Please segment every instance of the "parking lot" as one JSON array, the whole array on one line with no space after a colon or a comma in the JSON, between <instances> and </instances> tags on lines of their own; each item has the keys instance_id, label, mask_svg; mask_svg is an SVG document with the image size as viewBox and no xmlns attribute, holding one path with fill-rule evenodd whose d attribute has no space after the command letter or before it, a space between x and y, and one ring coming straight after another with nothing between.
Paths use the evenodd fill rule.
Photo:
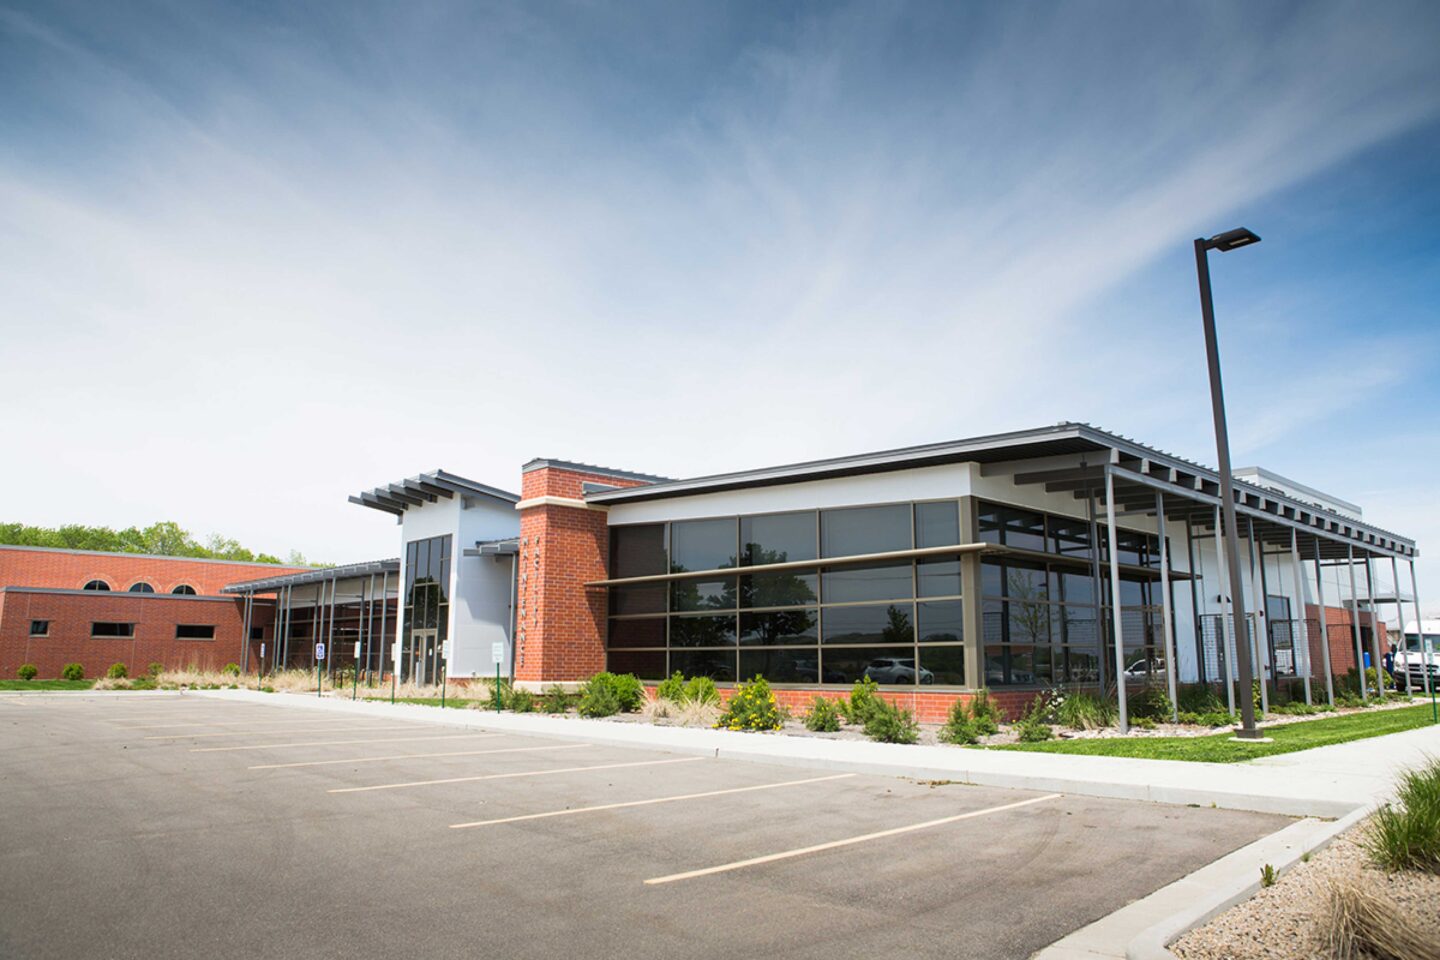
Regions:
<instances>
[{"instance_id":1,"label":"parking lot","mask_svg":"<svg viewBox=\"0 0 1440 960\"><path fill-rule=\"evenodd\" d=\"M1069 932L1287 823L1281 817L839 773L186 696L0 696L0 957L527 957L876 956L1023 958Z\"/></svg>"}]
</instances>

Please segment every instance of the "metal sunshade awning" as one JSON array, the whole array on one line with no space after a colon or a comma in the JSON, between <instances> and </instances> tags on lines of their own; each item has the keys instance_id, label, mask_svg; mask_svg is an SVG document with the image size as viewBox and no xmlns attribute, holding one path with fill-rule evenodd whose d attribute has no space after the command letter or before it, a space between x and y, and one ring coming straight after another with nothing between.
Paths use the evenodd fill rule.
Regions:
<instances>
[{"instance_id":1,"label":"metal sunshade awning","mask_svg":"<svg viewBox=\"0 0 1440 960\"><path fill-rule=\"evenodd\" d=\"M1047 494L1070 492L1079 501L1103 496L1107 470L1114 479L1116 517L1140 515L1156 516L1158 495L1168 518L1198 521L1200 528L1214 530L1214 512L1222 504L1220 484L1198 471L1190 472L1149 460L1124 457L1117 451L1102 463L1082 462L1028 471L1022 469L1010 475L1015 485L1042 485ZM1287 498L1270 490L1237 482L1232 490L1237 512L1247 534L1252 524L1257 541L1289 547L1292 530L1308 557L1317 550L1324 559L1343 560L1352 547L1361 555L1407 558L1415 556L1414 544L1352 518Z\"/></svg>"},{"instance_id":2,"label":"metal sunshade awning","mask_svg":"<svg viewBox=\"0 0 1440 960\"><path fill-rule=\"evenodd\" d=\"M349 502L385 512L401 517L411 507L436 502L440 499L452 499L457 493L463 497L488 497L513 504L519 502L519 496L442 470L435 471L382 486L348 497Z\"/></svg>"},{"instance_id":3,"label":"metal sunshade awning","mask_svg":"<svg viewBox=\"0 0 1440 960\"><path fill-rule=\"evenodd\" d=\"M739 566L611 579L584 583L587 588L595 588L647 583L657 583L690 579L710 579L730 576L777 572L835 566L885 562L905 559L987 552L1002 552L1005 548L984 542L923 548L830 558L822 558L745 566Z\"/></svg>"}]
</instances>

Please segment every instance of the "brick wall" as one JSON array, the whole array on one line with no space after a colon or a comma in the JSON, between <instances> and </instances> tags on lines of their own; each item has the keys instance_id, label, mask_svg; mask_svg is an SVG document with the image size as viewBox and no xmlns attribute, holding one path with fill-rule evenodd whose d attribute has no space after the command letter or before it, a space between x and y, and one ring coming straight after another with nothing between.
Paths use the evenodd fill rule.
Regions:
<instances>
[{"instance_id":1,"label":"brick wall","mask_svg":"<svg viewBox=\"0 0 1440 960\"><path fill-rule=\"evenodd\" d=\"M605 590L585 588L584 583L604 579L608 566L608 525L605 511L568 503L537 503L521 510L517 629L516 680L527 682L565 682L583 679L605 668ZM579 501L585 481L620 486L642 485L643 481L591 471L546 466L526 471L522 480L522 502L548 497Z\"/></svg>"},{"instance_id":2,"label":"brick wall","mask_svg":"<svg viewBox=\"0 0 1440 960\"><path fill-rule=\"evenodd\" d=\"M1355 646L1350 607L1326 606L1325 611L1326 633L1329 643L1332 673L1338 678L1356 666ZM1383 623L1372 612L1362 611L1359 616L1360 625L1378 633L1382 656L1390 647ZM1310 631L1310 648L1312 675L1318 677L1323 676L1324 670L1323 652L1320 643L1320 638L1314 631ZM1313 603L1305 606L1305 618L1315 623L1319 622L1318 608ZM1370 643L1362 637L1365 653L1371 652Z\"/></svg>"},{"instance_id":3,"label":"brick wall","mask_svg":"<svg viewBox=\"0 0 1440 960\"><path fill-rule=\"evenodd\" d=\"M114 554L0 546L0 587L20 586L79 589L92 579L105 580L115 592L127 591L136 582L147 582L159 593L169 594L177 584L189 584L200 594L215 596L225 584L303 571L303 567L125 554Z\"/></svg>"},{"instance_id":4,"label":"brick wall","mask_svg":"<svg viewBox=\"0 0 1440 960\"><path fill-rule=\"evenodd\" d=\"M0 677L11 679L22 662L36 664L41 678L55 678L66 663L79 662L89 678L103 677L112 663L124 662L133 676L144 672L153 661L171 668L194 667L214 669L233 662L254 670L258 661L258 643L251 643L248 665L244 660L243 601L238 598L219 599L183 596L32 590L7 590L0 593ZM135 623L133 638L91 638L91 624L97 620ZM176 624L214 625L214 640L176 639ZM273 607L256 603L253 626L262 628L267 643L272 635ZM49 620L48 636L31 637L31 620Z\"/></svg>"}]
</instances>

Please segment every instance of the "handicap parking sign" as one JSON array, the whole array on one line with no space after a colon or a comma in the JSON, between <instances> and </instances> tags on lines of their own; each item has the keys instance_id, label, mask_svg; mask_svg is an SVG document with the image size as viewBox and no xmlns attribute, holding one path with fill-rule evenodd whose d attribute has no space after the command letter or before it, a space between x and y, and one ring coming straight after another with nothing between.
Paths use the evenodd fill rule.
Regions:
<instances>
[{"instance_id":1,"label":"handicap parking sign","mask_svg":"<svg viewBox=\"0 0 1440 960\"><path fill-rule=\"evenodd\" d=\"M326 651L325 644L322 642L315 645L315 659L318 661L324 661L326 657Z\"/></svg>"}]
</instances>

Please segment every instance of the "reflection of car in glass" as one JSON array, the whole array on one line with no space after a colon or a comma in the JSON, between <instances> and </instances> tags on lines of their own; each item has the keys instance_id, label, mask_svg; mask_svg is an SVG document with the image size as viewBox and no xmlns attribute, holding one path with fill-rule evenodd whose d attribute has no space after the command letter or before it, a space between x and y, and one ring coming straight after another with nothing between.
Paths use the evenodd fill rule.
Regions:
<instances>
[{"instance_id":1,"label":"reflection of car in glass","mask_svg":"<svg viewBox=\"0 0 1440 960\"><path fill-rule=\"evenodd\" d=\"M820 673L817 660L812 659L796 659L793 664L799 682L818 682ZM843 674L835 670L827 668L824 672L824 683L843 683L846 679Z\"/></svg>"},{"instance_id":2,"label":"reflection of car in glass","mask_svg":"<svg viewBox=\"0 0 1440 960\"><path fill-rule=\"evenodd\" d=\"M1159 676L1164 674L1164 666L1162 662L1139 659L1126 668L1125 674L1130 679L1143 679L1152 676Z\"/></svg>"},{"instance_id":3,"label":"reflection of car in glass","mask_svg":"<svg viewBox=\"0 0 1440 960\"><path fill-rule=\"evenodd\" d=\"M865 668L865 676L881 684L915 683L916 673L915 659L891 658L878 658L871 661ZM933 672L922 668L919 672L920 683L934 683Z\"/></svg>"},{"instance_id":4,"label":"reflection of car in glass","mask_svg":"<svg viewBox=\"0 0 1440 960\"><path fill-rule=\"evenodd\" d=\"M1002 685L1008 683L1016 685L1029 685L1035 683L1033 673L1029 671L1012 667L1010 671L1010 679L1006 681L1004 663L1000 659L987 657L985 667L986 681L988 685Z\"/></svg>"}]
</instances>

